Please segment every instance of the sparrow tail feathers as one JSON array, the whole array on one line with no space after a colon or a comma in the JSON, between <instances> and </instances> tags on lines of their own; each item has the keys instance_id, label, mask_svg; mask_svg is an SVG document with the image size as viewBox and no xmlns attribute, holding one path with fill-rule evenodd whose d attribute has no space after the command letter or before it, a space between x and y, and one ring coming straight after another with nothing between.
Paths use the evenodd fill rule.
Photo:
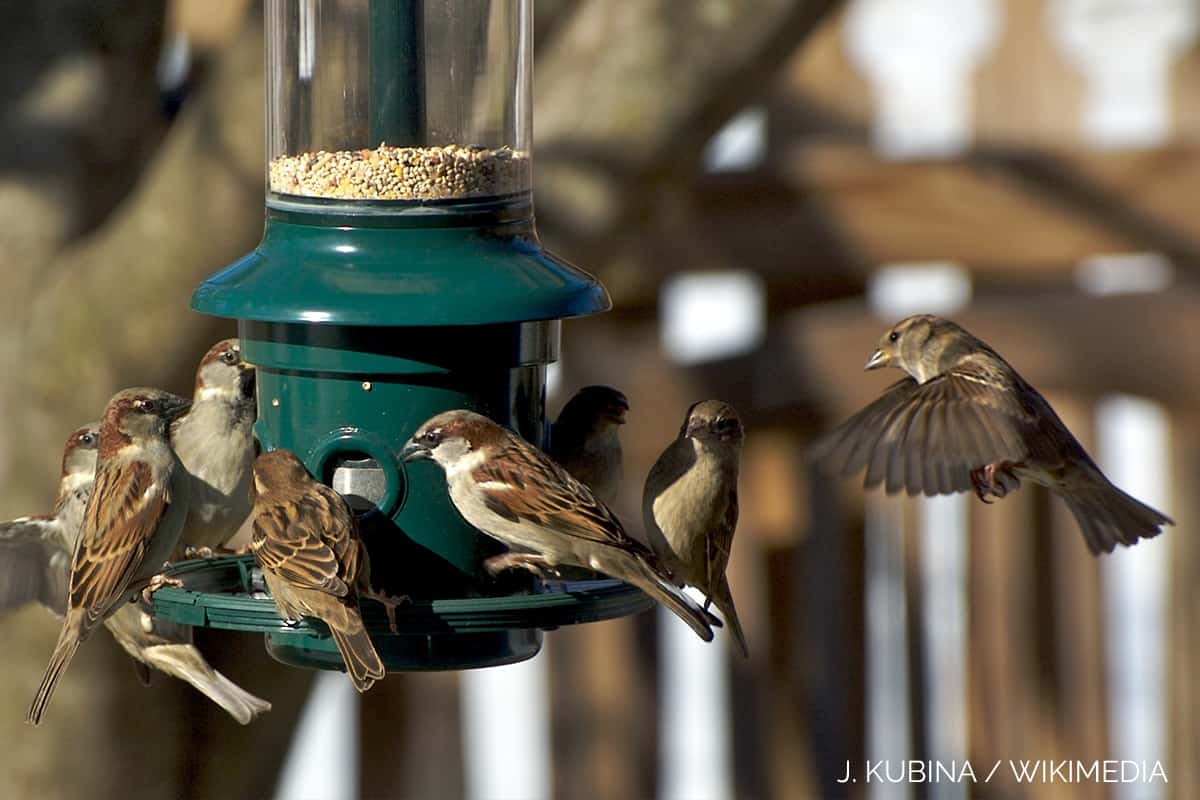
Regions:
<instances>
[{"instance_id":1,"label":"sparrow tail feathers","mask_svg":"<svg viewBox=\"0 0 1200 800\"><path fill-rule=\"evenodd\" d=\"M73 658L81 642L79 632L69 625L64 625L57 644L26 716L26 721L34 725L39 725L46 708L58 682Z\"/></svg>"},{"instance_id":2,"label":"sparrow tail feathers","mask_svg":"<svg viewBox=\"0 0 1200 800\"><path fill-rule=\"evenodd\" d=\"M1150 538L1159 534L1163 524L1174 524L1172 519L1132 497L1109 482L1104 485L1074 490L1063 497L1078 522L1090 551L1094 554L1113 551L1117 544L1132 545L1142 538Z\"/></svg>"},{"instance_id":3,"label":"sparrow tail feathers","mask_svg":"<svg viewBox=\"0 0 1200 800\"><path fill-rule=\"evenodd\" d=\"M347 670L358 692L365 692L373 685L375 681L384 677L385 669L368 635L360 620L347 618L345 626L334 627L331 623L330 629L336 645L344 660Z\"/></svg>"},{"instance_id":4,"label":"sparrow tail feathers","mask_svg":"<svg viewBox=\"0 0 1200 800\"><path fill-rule=\"evenodd\" d=\"M711 599L720 611L724 619L725 624L737 650L744 659L749 657L748 648L744 634L726 577L722 575L714 587Z\"/></svg>"},{"instance_id":5,"label":"sparrow tail feathers","mask_svg":"<svg viewBox=\"0 0 1200 800\"><path fill-rule=\"evenodd\" d=\"M240 724L247 725L260 714L272 709L271 703L246 691L211 666L194 646L186 644L158 645L144 649L141 654L150 665L171 676L187 682L227 712Z\"/></svg>"}]
</instances>

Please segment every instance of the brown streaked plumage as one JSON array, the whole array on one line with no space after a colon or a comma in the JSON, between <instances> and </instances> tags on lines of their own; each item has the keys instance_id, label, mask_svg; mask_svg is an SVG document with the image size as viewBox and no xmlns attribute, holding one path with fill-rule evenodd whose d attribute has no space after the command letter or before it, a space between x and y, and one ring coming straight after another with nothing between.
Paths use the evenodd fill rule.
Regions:
<instances>
[{"instance_id":1,"label":"brown streaked plumage","mask_svg":"<svg viewBox=\"0 0 1200 800\"><path fill-rule=\"evenodd\" d=\"M608 386L593 385L582 388L566 403L552 426L549 452L552 458L575 478L588 487L601 501L610 506L615 502L623 474L623 458L618 432L630 407L624 394Z\"/></svg>"},{"instance_id":2,"label":"brown streaked plumage","mask_svg":"<svg viewBox=\"0 0 1200 800\"><path fill-rule=\"evenodd\" d=\"M180 544L206 555L223 545L235 534L249 512L249 488L251 467L255 453L253 427L256 417L255 368L243 360L239 339L225 339L213 345L205 354L197 367L192 407L171 425L171 442L182 464L191 477L191 501Z\"/></svg>"},{"instance_id":3,"label":"brown streaked plumage","mask_svg":"<svg viewBox=\"0 0 1200 800\"><path fill-rule=\"evenodd\" d=\"M187 509L188 481L169 445L167 429L170 421L188 408L188 400L157 389L138 388L119 391L107 405L100 425L95 485L85 508L78 541L73 554L67 598L67 610L60 637L26 718L38 725L56 685L79 647L99 622L111 615L150 583L176 545Z\"/></svg>"},{"instance_id":4,"label":"brown streaked plumage","mask_svg":"<svg viewBox=\"0 0 1200 800\"><path fill-rule=\"evenodd\" d=\"M884 484L887 493L946 494L974 489L982 500L1006 495L1024 478L1049 488L1064 499L1077 521L1092 553L1111 552L1117 544L1129 545L1156 535L1173 520L1113 486L1058 417L1046 400L990 347L950 321L930 315L917 315L903 320L884 334L866 369L896 366L910 375L886 389L883 395L826 436L816 447L816 456L834 472L847 476L866 468L865 488Z\"/></svg>"},{"instance_id":5,"label":"brown streaked plumage","mask_svg":"<svg viewBox=\"0 0 1200 800\"><path fill-rule=\"evenodd\" d=\"M72 556L79 538L80 524L93 488L96 466L99 422L76 429L65 444L60 485L53 515L27 517L0 524L0 613L36 601L58 616L65 615ZM248 724L259 714L271 709L271 704L243 690L211 666L192 644L192 627L167 622L148 616L136 603L125 604L104 620L105 627L133 659L140 678L148 684L150 666L189 683L227 711L241 724Z\"/></svg>"},{"instance_id":6,"label":"brown streaked plumage","mask_svg":"<svg viewBox=\"0 0 1200 800\"><path fill-rule=\"evenodd\" d=\"M740 454L745 435L738 415L731 405L714 399L693 404L688 410L677 438L667 447L650 470L643 489L643 518L651 547L677 583L695 586L709 599L720 610L738 653L748 658L748 648L725 573L729 559L738 516L737 488Z\"/></svg>"},{"instance_id":7,"label":"brown streaked plumage","mask_svg":"<svg viewBox=\"0 0 1200 800\"><path fill-rule=\"evenodd\" d=\"M649 548L629 536L615 516L591 491L535 447L489 419L471 411L455 410L440 414L421 424L400 453L406 462L430 459L444 469L451 501L467 522L513 550L488 562L489 569L521 567L538 572L569 566L593 570L633 584L680 617L706 642L714 638L710 626L721 623L678 589Z\"/></svg>"},{"instance_id":8,"label":"brown streaked plumage","mask_svg":"<svg viewBox=\"0 0 1200 800\"><path fill-rule=\"evenodd\" d=\"M366 692L386 671L362 622L358 604L358 590L366 583L369 567L366 550L359 536L356 520L347 502L336 491L312 478L300 460L288 450L275 450L261 454L253 464L254 506L246 524L252 525L251 549L264 573L267 585L281 614L288 619L310 617L322 620L329 628L357 691Z\"/></svg>"}]
</instances>

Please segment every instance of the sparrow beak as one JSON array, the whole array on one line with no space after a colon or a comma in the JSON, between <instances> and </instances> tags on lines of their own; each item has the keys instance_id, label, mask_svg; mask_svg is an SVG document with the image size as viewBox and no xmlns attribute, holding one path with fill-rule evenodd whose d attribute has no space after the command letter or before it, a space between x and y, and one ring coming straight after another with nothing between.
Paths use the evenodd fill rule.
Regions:
<instances>
[{"instance_id":1,"label":"sparrow beak","mask_svg":"<svg viewBox=\"0 0 1200 800\"><path fill-rule=\"evenodd\" d=\"M880 368L886 365L890 360L890 356L882 350L876 350L867 362L864 369L868 371Z\"/></svg>"},{"instance_id":2,"label":"sparrow beak","mask_svg":"<svg viewBox=\"0 0 1200 800\"><path fill-rule=\"evenodd\" d=\"M166 420L171 421L181 416L189 410L192 404L190 399L180 398L176 401L168 401L168 403L164 408L164 416Z\"/></svg>"},{"instance_id":3,"label":"sparrow beak","mask_svg":"<svg viewBox=\"0 0 1200 800\"><path fill-rule=\"evenodd\" d=\"M409 439L400 452L400 460L404 463L408 463L431 458L432 454L429 449Z\"/></svg>"}]
</instances>

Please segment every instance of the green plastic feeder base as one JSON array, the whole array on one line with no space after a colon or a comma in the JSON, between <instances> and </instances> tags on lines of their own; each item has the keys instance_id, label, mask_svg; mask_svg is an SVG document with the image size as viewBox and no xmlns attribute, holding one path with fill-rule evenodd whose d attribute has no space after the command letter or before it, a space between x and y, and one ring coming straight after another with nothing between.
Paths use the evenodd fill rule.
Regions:
<instances>
[{"instance_id":1,"label":"green plastic feeder base","mask_svg":"<svg viewBox=\"0 0 1200 800\"><path fill-rule=\"evenodd\" d=\"M369 599L362 602L363 621L388 671L454 670L502 665L530 658L540 650L542 630L569 624L592 622L629 615L650 609L654 603L639 590L619 581L608 579L543 584L535 582L532 593L500 596L414 601L396 609L397 634L391 633L383 606ZM279 616L273 600L268 596L252 555L175 563L166 573L183 581L184 587L165 587L153 593L154 616L181 624L266 634L266 648L273 657L288 665L325 669L343 669L342 661L325 626L317 620L286 621Z\"/></svg>"}]
</instances>

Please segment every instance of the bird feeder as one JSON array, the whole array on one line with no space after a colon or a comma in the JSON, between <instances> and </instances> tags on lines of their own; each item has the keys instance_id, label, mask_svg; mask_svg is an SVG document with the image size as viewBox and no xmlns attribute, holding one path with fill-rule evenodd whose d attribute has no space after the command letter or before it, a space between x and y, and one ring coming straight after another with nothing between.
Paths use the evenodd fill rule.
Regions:
<instances>
[{"instance_id":1,"label":"bird feeder","mask_svg":"<svg viewBox=\"0 0 1200 800\"><path fill-rule=\"evenodd\" d=\"M425 2L421 0L266 0L266 219L263 240L253 252L206 280L195 292L191 304L198 312L237 319L244 357L257 366L258 438L263 449L292 449L314 475L347 496L359 517L377 587L413 598L398 614L399 635L390 634L369 606L365 616L389 669L453 669L510 662L533 656L540 648L540 628L627 614L649 606L641 594L614 580L546 588L535 581L510 581L504 594L480 563L503 548L464 523L448 501L444 478L435 470L406 471L396 452L421 422L444 409L467 408L486 414L540 445L545 435L546 366L557 358L561 319L608 310L611 301L595 277L543 251L535 232L531 186L531 2ZM339 668L338 653L319 623L283 624L269 599L256 596L250 560L226 560L180 566L188 587L158 592L155 613L192 624L265 631L269 652L289 664Z\"/></svg>"}]
</instances>

